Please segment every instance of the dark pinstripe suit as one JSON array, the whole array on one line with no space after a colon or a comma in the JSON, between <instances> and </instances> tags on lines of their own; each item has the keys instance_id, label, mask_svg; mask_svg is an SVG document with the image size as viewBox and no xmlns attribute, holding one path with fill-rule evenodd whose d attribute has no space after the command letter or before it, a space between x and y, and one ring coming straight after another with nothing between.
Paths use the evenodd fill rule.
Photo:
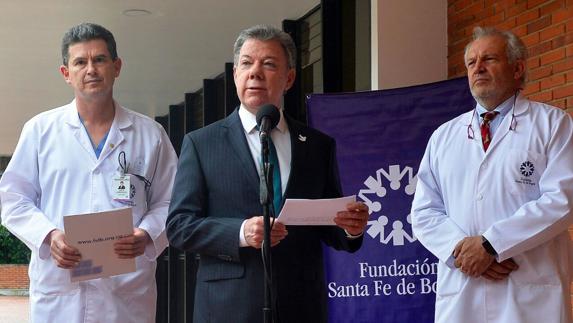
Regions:
<instances>
[{"instance_id":1,"label":"dark pinstripe suit","mask_svg":"<svg viewBox=\"0 0 573 323\"><path fill-rule=\"evenodd\" d=\"M239 247L239 231L243 220L262 213L259 201L259 178L236 109L228 118L188 134L184 138L167 224L167 234L171 245L184 250L200 254L201 258L198 272L194 313L194 322L261 322L263 301L263 273L260 250ZM288 236L272 249L274 273L278 303L278 315L280 322L326 322L326 293L321 242L342 250L355 251L361 246L362 239L348 240L342 229L335 227L306 227L290 226ZM292 154L291 171L284 198L328 198L341 196L335 156L335 144L333 139L317 131L287 119L290 133ZM306 136L306 141L299 140L299 135Z\"/></svg>"}]
</instances>

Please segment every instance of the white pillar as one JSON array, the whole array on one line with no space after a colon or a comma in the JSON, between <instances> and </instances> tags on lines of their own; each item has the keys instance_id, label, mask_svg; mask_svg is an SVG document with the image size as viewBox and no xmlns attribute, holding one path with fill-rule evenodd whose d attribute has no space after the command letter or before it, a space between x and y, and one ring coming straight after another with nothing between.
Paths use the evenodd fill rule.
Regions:
<instances>
[{"instance_id":1,"label":"white pillar","mask_svg":"<svg viewBox=\"0 0 573 323\"><path fill-rule=\"evenodd\" d=\"M447 79L447 0L371 0L371 43L372 89L386 89L428 83Z\"/></svg>"}]
</instances>

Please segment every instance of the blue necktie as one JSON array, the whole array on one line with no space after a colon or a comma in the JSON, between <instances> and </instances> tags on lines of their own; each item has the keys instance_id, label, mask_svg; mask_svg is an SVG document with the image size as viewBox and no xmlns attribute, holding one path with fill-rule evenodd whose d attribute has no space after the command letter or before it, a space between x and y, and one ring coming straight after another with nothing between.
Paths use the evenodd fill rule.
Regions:
<instances>
[{"instance_id":1,"label":"blue necktie","mask_svg":"<svg viewBox=\"0 0 573 323\"><path fill-rule=\"evenodd\" d=\"M274 213L276 217L280 212L282 204L282 188L281 181L280 168L277 154L276 149L271 139L269 137L269 162L273 167L273 199Z\"/></svg>"}]
</instances>

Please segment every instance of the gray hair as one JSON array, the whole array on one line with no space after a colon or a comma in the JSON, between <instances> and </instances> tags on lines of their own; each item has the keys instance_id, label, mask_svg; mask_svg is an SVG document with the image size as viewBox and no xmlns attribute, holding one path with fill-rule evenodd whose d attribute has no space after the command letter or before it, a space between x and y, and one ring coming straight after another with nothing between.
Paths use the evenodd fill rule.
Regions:
<instances>
[{"instance_id":1,"label":"gray hair","mask_svg":"<svg viewBox=\"0 0 573 323\"><path fill-rule=\"evenodd\" d=\"M465 48L464 57L465 58L472 43L477 40L484 37L495 36L503 38L505 41L507 58L509 63L512 64L519 60L526 62L528 54L527 49L522 40L511 31L502 31L493 27L478 27L480 26L474 28L472 41L467 44ZM525 70L520 80L522 85L525 84L527 71Z\"/></svg>"},{"instance_id":2,"label":"gray hair","mask_svg":"<svg viewBox=\"0 0 573 323\"><path fill-rule=\"evenodd\" d=\"M113 61L114 61L118 58L115 39L112 33L108 30L100 25L91 23L82 23L69 29L65 34L62 40L61 50L62 54L63 64L67 66L69 58L69 47L77 43L98 39L105 40L109 52Z\"/></svg>"},{"instance_id":3,"label":"gray hair","mask_svg":"<svg viewBox=\"0 0 573 323\"><path fill-rule=\"evenodd\" d=\"M283 31L273 26L267 25L256 25L241 31L234 44L234 65L237 66L240 54L240 51L245 42L250 39L254 39L262 41L266 41L275 40L279 42L284 50L287 60L288 68L291 69L296 67L296 47L290 35Z\"/></svg>"}]
</instances>

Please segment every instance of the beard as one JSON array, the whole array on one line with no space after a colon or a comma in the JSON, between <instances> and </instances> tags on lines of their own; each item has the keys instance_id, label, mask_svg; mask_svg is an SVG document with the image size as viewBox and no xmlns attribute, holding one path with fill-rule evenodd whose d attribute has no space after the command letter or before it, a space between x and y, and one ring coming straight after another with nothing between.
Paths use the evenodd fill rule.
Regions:
<instances>
[{"instance_id":1,"label":"beard","mask_svg":"<svg viewBox=\"0 0 573 323\"><path fill-rule=\"evenodd\" d=\"M495 88L496 87L490 86L492 87L471 87L470 90L472 95L476 100L485 99L485 100L493 98L498 94Z\"/></svg>"},{"instance_id":2,"label":"beard","mask_svg":"<svg viewBox=\"0 0 573 323\"><path fill-rule=\"evenodd\" d=\"M500 86L492 81L491 83L479 86L477 85L470 86L470 91L475 100L482 106L489 109L493 109L506 100L512 94L511 90L506 87Z\"/></svg>"}]
</instances>

